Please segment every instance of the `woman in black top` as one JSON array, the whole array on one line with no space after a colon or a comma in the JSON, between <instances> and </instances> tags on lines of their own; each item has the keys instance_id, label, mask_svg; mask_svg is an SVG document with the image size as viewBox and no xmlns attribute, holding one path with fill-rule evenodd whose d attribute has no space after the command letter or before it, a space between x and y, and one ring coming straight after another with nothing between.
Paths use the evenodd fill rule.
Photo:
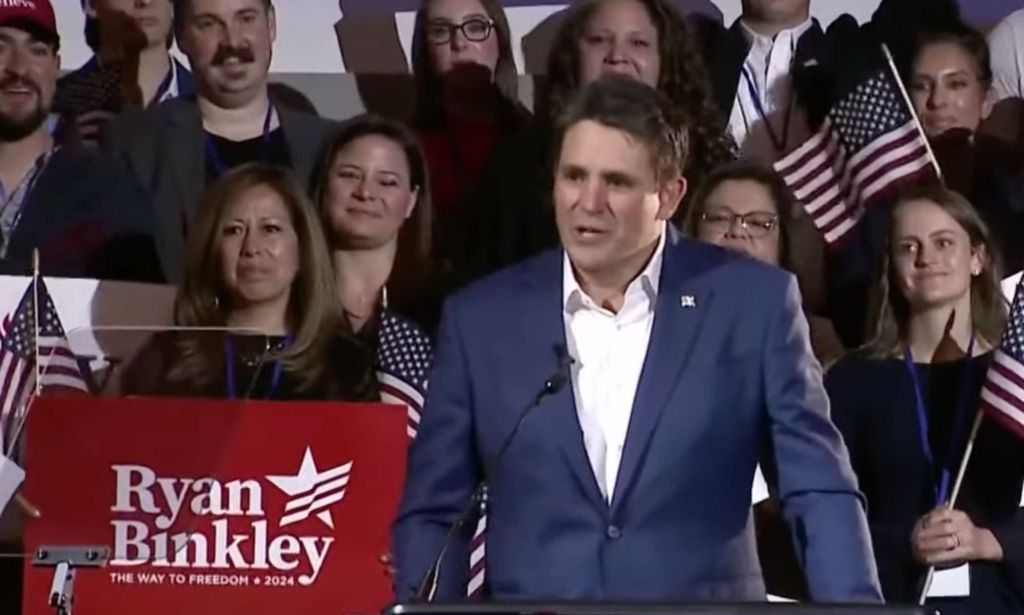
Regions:
<instances>
[{"instance_id":1,"label":"woman in black top","mask_svg":"<svg viewBox=\"0 0 1024 615\"><path fill-rule=\"evenodd\" d=\"M412 422L417 424L432 356L432 345L428 332L436 328L441 294L431 266L431 198L426 161L413 133L402 124L369 115L351 120L330 139L321 160L315 199L328 238L338 299L347 325L375 355L377 375L383 400L408 404Z\"/></svg>"},{"instance_id":2,"label":"woman in black top","mask_svg":"<svg viewBox=\"0 0 1024 615\"><path fill-rule=\"evenodd\" d=\"M186 249L185 278L175 301L175 324L188 330L164 334L153 340L126 371L123 388L127 393L265 399L376 400L372 354L348 333L337 304L329 253L314 209L286 171L272 165L244 165L225 174L205 194ZM239 334L204 330L200 328L235 329Z\"/></svg>"},{"instance_id":3,"label":"woman in black top","mask_svg":"<svg viewBox=\"0 0 1024 615\"><path fill-rule=\"evenodd\" d=\"M874 342L838 363L825 378L834 420L845 439L868 506L868 514L882 586L887 602L916 603L928 565L943 568L969 564L970 596L929 601L942 604L942 613L1024 613L1024 521L1018 507L1024 475L1024 447L1008 432L990 421L983 421L954 511L941 505L948 501L978 407L979 394L994 345L998 344L1006 313L989 234L981 219L964 198L939 186L920 187L900 197L893 211L887 257L879 288L883 296Z\"/></svg>"}]
</instances>

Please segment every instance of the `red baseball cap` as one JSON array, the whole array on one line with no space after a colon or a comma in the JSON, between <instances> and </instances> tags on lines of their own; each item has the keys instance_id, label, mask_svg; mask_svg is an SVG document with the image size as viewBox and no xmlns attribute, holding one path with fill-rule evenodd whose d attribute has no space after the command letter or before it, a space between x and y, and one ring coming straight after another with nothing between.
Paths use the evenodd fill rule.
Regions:
<instances>
[{"instance_id":1,"label":"red baseball cap","mask_svg":"<svg viewBox=\"0 0 1024 615\"><path fill-rule=\"evenodd\" d=\"M59 37L54 10L49 0L0 0L0 26L12 25L12 22L19 22L36 28L40 33L59 41Z\"/></svg>"}]
</instances>

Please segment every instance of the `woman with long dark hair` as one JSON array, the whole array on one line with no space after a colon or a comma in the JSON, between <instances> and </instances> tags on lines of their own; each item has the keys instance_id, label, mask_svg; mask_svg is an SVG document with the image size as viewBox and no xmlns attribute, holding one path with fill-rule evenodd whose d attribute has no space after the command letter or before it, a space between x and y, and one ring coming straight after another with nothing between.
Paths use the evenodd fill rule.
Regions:
<instances>
[{"instance_id":1,"label":"woman with long dark hair","mask_svg":"<svg viewBox=\"0 0 1024 615\"><path fill-rule=\"evenodd\" d=\"M989 47L984 36L966 25L924 31L917 37L907 87L921 124L933 147L947 185L968 196L995 235L996 251L1009 272L1016 272L1024 266L1024 186L1024 155L998 139L980 133L979 128L992 112L994 100L993 77Z\"/></svg>"},{"instance_id":2,"label":"woman with long dark hair","mask_svg":"<svg viewBox=\"0 0 1024 615\"><path fill-rule=\"evenodd\" d=\"M432 203L426 161L414 135L404 125L368 114L350 121L330 140L321 161L320 180L315 188L314 199L327 236L336 287L347 323L357 333L377 319L381 310L386 307L412 319L425 330L434 329L438 316L439 300L431 258Z\"/></svg>"},{"instance_id":3,"label":"woman with long dark hair","mask_svg":"<svg viewBox=\"0 0 1024 615\"><path fill-rule=\"evenodd\" d=\"M423 154L411 130L400 124L371 115L351 120L330 140L320 164L320 180L315 189L315 203L327 234L337 298L347 325L373 353L382 400L409 405L411 423L417 424L432 356L432 343L428 332L436 328L440 299L432 270L430 253L431 213L430 185Z\"/></svg>"},{"instance_id":4,"label":"woman with long dark hair","mask_svg":"<svg viewBox=\"0 0 1024 615\"><path fill-rule=\"evenodd\" d=\"M936 185L919 187L901 195L892 211L890 233L878 285L880 299L874 341L836 364L825 378L834 421L843 433L867 506L880 580L888 603L915 603L928 567L969 566L970 596L937 600L942 613L1010 614L1024 611L1024 524L1018 507L1024 475L1024 451L1009 431L983 420L955 508L946 507L978 408L980 390L1006 318L1006 304L1000 289L999 270L987 226L961 195Z\"/></svg>"},{"instance_id":5,"label":"woman with long dark hair","mask_svg":"<svg viewBox=\"0 0 1024 615\"><path fill-rule=\"evenodd\" d=\"M507 18L499 0L424 0L416 16L413 39L412 64L416 87L416 100L412 123L424 151L433 189L435 253L442 264L448 264L464 237L466 196L475 188L480 172L496 147L520 130L527 122L529 115L518 99L518 77Z\"/></svg>"},{"instance_id":6,"label":"woman with long dark hair","mask_svg":"<svg viewBox=\"0 0 1024 615\"><path fill-rule=\"evenodd\" d=\"M241 398L366 400L376 398L370 353L348 333L338 309L328 249L318 220L307 198L285 169L255 163L229 171L206 191L187 242L184 281L178 291L174 308L174 324L185 330L156 337L125 372L124 387L127 393Z\"/></svg>"}]
</instances>

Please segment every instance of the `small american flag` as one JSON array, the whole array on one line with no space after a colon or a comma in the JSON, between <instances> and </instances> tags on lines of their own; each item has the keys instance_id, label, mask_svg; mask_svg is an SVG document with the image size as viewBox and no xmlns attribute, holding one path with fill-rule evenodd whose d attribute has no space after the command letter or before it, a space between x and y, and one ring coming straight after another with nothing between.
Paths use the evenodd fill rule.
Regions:
<instances>
[{"instance_id":1,"label":"small american flag","mask_svg":"<svg viewBox=\"0 0 1024 615\"><path fill-rule=\"evenodd\" d=\"M1024 438L1024 282L1017 289L1012 305L1010 319L1004 333L1000 346L996 351L981 392L981 406L987 416Z\"/></svg>"},{"instance_id":2,"label":"small american flag","mask_svg":"<svg viewBox=\"0 0 1024 615\"><path fill-rule=\"evenodd\" d=\"M38 301L40 306L38 340L40 363L39 388L46 393L67 390L88 392L88 387L75 357L72 353L52 299L41 277L27 289L15 311L5 318L3 334L0 338L0 444L7 438L15 439L20 431L30 397L36 386L36 323L33 290L38 288ZM5 450L14 447L15 442L5 443Z\"/></svg>"},{"instance_id":3,"label":"small american flag","mask_svg":"<svg viewBox=\"0 0 1024 615\"><path fill-rule=\"evenodd\" d=\"M384 308L382 312L378 334L377 377L382 402L406 406L409 420L407 430L410 439L416 435L424 402L429 371L432 360L432 345L429 336L419 327L410 321Z\"/></svg>"},{"instance_id":4,"label":"small american flag","mask_svg":"<svg viewBox=\"0 0 1024 615\"><path fill-rule=\"evenodd\" d=\"M802 204L830 246L839 241L856 226L866 207L875 199L889 190L922 177L937 175L937 167L926 139L919 126L886 51L882 68L869 72L832 107L818 132L797 149L775 163L775 168Z\"/></svg>"},{"instance_id":5,"label":"small american flag","mask_svg":"<svg viewBox=\"0 0 1024 615\"><path fill-rule=\"evenodd\" d=\"M479 520L470 545L470 577L467 589L467 595L472 598L478 599L483 596L484 583L486 579L485 559L486 551L485 539L487 522L487 517L485 513Z\"/></svg>"},{"instance_id":6,"label":"small american flag","mask_svg":"<svg viewBox=\"0 0 1024 615\"><path fill-rule=\"evenodd\" d=\"M429 337L418 326L385 308L382 313L379 334L378 367L377 375L382 402L407 406L409 420L407 431L410 438L416 438L427 387L428 374L432 361L432 344ZM480 517L471 545L470 566L470 579L466 594L471 597L480 597L485 580L484 557L484 531L486 527L486 517Z\"/></svg>"}]
</instances>

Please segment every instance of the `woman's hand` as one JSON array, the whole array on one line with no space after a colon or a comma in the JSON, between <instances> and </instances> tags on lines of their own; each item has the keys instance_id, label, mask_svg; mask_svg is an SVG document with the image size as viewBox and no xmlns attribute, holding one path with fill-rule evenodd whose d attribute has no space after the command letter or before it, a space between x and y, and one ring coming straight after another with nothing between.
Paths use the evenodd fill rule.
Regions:
<instances>
[{"instance_id":1,"label":"woman's hand","mask_svg":"<svg viewBox=\"0 0 1024 615\"><path fill-rule=\"evenodd\" d=\"M975 526L966 513L943 506L932 511L918 520L913 530L911 540L914 559L920 563L931 566L955 566L972 561L1001 561L1003 557L1002 547L992 532L986 529Z\"/></svg>"}]
</instances>

